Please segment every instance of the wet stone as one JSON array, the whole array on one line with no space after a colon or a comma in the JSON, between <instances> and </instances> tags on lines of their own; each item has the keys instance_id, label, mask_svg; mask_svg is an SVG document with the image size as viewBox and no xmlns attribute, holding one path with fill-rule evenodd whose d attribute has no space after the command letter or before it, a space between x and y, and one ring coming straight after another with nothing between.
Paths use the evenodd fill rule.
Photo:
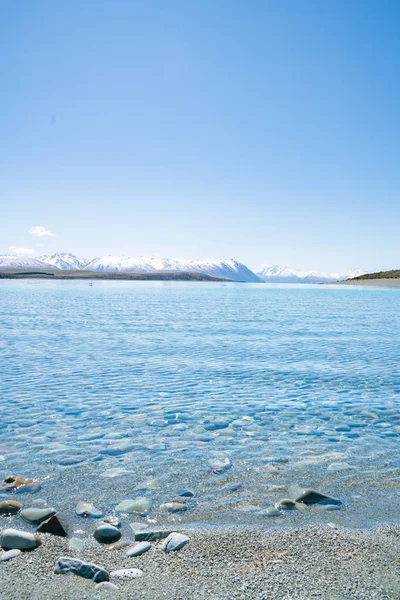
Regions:
<instances>
[{"instance_id":1,"label":"wet stone","mask_svg":"<svg viewBox=\"0 0 400 600\"><path fill-rule=\"evenodd\" d=\"M307 505L317 504L323 504L338 505L342 504L340 500L327 496L326 495L311 489L305 489L301 494L296 497L296 502L301 502Z\"/></svg>"},{"instance_id":2,"label":"wet stone","mask_svg":"<svg viewBox=\"0 0 400 600\"><path fill-rule=\"evenodd\" d=\"M40 523L48 519L56 513L55 509L51 508L30 507L22 510L21 515L24 519L30 522L36 523Z\"/></svg>"},{"instance_id":3,"label":"wet stone","mask_svg":"<svg viewBox=\"0 0 400 600\"><path fill-rule=\"evenodd\" d=\"M288 510L292 510L297 508L296 502L294 500L285 498L276 503L275 508L278 509Z\"/></svg>"},{"instance_id":4,"label":"wet stone","mask_svg":"<svg viewBox=\"0 0 400 600\"><path fill-rule=\"evenodd\" d=\"M17 503L19 502L5 500L0 502L0 515L5 515L16 514L21 508L21 504Z\"/></svg>"},{"instance_id":5,"label":"wet stone","mask_svg":"<svg viewBox=\"0 0 400 600\"><path fill-rule=\"evenodd\" d=\"M221 474L225 472L231 468L232 464L229 458L227 457L219 457L221 458L217 458L211 459L209 461L209 465L213 473L217 474Z\"/></svg>"},{"instance_id":6,"label":"wet stone","mask_svg":"<svg viewBox=\"0 0 400 600\"><path fill-rule=\"evenodd\" d=\"M151 508L152 504L150 500L144 497L140 497L135 499L129 499L125 500L118 504L115 508L118 512L129 513L135 513L141 516L147 516Z\"/></svg>"},{"instance_id":7,"label":"wet stone","mask_svg":"<svg viewBox=\"0 0 400 600\"><path fill-rule=\"evenodd\" d=\"M68 526L67 522L58 515L55 515L41 523L37 531L42 533L46 533L54 535L61 537L67 537L68 533Z\"/></svg>"},{"instance_id":8,"label":"wet stone","mask_svg":"<svg viewBox=\"0 0 400 600\"><path fill-rule=\"evenodd\" d=\"M92 503L82 502L84 501L79 501L76 506L76 514L83 517L92 518L100 518L103 516L103 512L99 509L95 507Z\"/></svg>"},{"instance_id":9,"label":"wet stone","mask_svg":"<svg viewBox=\"0 0 400 600\"><path fill-rule=\"evenodd\" d=\"M112 543L117 541L121 538L121 534L120 530L112 525L105 523L100 523L97 527L94 533L94 536L96 540L102 543Z\"/></svg>"},{"instance_id":10,"label":"wet stone","mask_svg":"<svg viewBox=\"0 0 400 600\"><path fill-rule=\"evenodd\" d=\"M186 504L182 503L174 502L169 502L171 503L166 503L161 505L160 508L161 510L165 510L172 513L183 512L188 510L188 506Z\"/></svg>"},{"instance_id":11,"label":"wet stone","mask_svg":"<svg viewBox=\"0 0 400 600\"><path fill-rule=\"evenodd\" d=\"M194 497L194 493L188 490L184 489L177 492L176 495L180 497Z\"/></svg>"}]
</instances>

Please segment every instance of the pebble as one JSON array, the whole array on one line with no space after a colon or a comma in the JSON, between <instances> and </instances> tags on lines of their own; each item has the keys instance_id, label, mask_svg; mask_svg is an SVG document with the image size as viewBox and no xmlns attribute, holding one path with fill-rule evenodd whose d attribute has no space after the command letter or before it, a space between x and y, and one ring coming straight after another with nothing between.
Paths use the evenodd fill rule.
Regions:
<instances>
[{"instance_id":1,"label":"pebble","mask_svg":"<svg viewBox=\"0 0 400 600\"><path fill-rule=\"evenodd\" d=\"M13 558L14 558L20 554L21 554L21 550L19 549L13 549L5 552L4 551L2 555L0 555L0 561L7 561Z\"/></svg>"},{"instance_id":2,"label":"pebble","mask_svg":"<svg viewBox=\"0 0 400 600\"><path fill-rule=\"evenodd\" d=\"M0 514L14 514L18 512L21 508L21 504L17 502L13 501L9 501L5 500L7 501L1 501L0 504Z\"/></svg>"},{"instance_id":3,"label":"pebble","mask_svg":"<svg viewBox=\"0 0 400 600\"><path fill-rule=\"evenodd\" d=\"M152 504L150 500L144 497L139 497L135 499L128 499L121 502L115 507L118 512L133 513L139 514L141 516L147 516L151 508Z\"/></svg>"},{"instance_id":4,"label":"pebble","mask_svg":"<svg viewBox=\"0 0 400 600\"><path fill-rule=\"evenodd\" d=\"M50 508L29 507L21 511L21 516L26 520L30 522L36 523L40 523L48 519L52 516L56 514L56 509L48 507Z\"/></svg>"},{"instance_id":5,"label":"pebble","mask_svg":"<svg viewBox=\"0 0 400 600\"><path fill-rule=\"evenodd\" d=\"M83 517L96 518L100 518L103 516L103 512L99 509L95 507L92 503L88 503L83 501L79 501L76 506L76 514Z\"/></svg>"},{"instance_id":6,"label":"pebble","mask_svg":"<svg viewBox=\"0 0 400 600\"><path fill-rule=\"evenodd\" d=\"M37 531L43 533L47 533L61 537L67 537L68 533L68 525L66 521L57 515L53 515L48 519L41 523Z\"/></svg>"},{"instance_id":7,"label":"pebble","mask_svg":"<svg viewBox=\"0 0 400 600\"><path fill-rule=\"evenodd\" d=\"M189 542L189 537L183 534L176 532L172 532L165 540L162 545L162 549L166 552L175 551L180 550L183 546Z\"/></svg>"},{"instance_id":8,"label":"pebble","mask_svg":"<svg viewBox=\"0 0 400 600\"><path fill-rule=\"evenodd\" d=\"M128 568L124 569L122 569L114 571L111 572L110 576L113 578L117 578L128 579L135 578L143 576L143 572L141 569L133 568L130 569Z\"/></svg>"},{"instance_id":9,"label":"pebble","mask_svg":"<svg viewBox=\"0 0 400 600\"><path fill-rule=\"evenodd\" d=\"M107 523L100 523L97 527L94 533L94 536L96 540L102 543L112 543L118 541L121 537L121 531L116 527Z\"/></svg>"},{"instance_id":10,"label":"pebble","mask_svg":"<svg viewBox=\"0 0 400 600\"><path fill-rule=\"evenodd\" d=\"M97 565L91 563L87 563L78 559L67 557L60 557L55 566L54 572L57 574L67 574L72 573L83 578L90 579L97 583L109 580L110 575L105 569Z\"/></svg>"},{"instance_id":11,"label":"pebble","mask_svg":"<svg viewBox=\"0 0 400 600\"><path fill-rule=\"evenodd\" d=\"M27 550L35 548L41 544L40 540L36 536L31 533L10 528L3 530L0 539L0 544L3 548L10 549L14 549Z\"/></svg>"},{"instance_id":12,"label":"pebble","mask_svg":"<svg viewBox=\"0 0 400 600\"><path fill-rule=\"evenodd\" d=\"M149 542L143 541L128 549L127 554L127 556L132 557L140 556L146 552L151 548L151 544Z\"/></svg>"},{"instance_id":13,"label":"pebble","mask_svg":"<svg viewBox=\"0 0 400 600\"><path fill-rule=\"evenodd\" d=\"M109 590L115 590L113 591L119 590L118 586L108 581L103 581L105 582L98 583L95 588L97 590L104 590L102 589Z\"/></svg>"},{"instance_id":14,"label":"pebble","mask_svg":"<svg viewBox=\"0 0 400 600\"><path fill-rule=\"evenodd\" d=\"M172 513L181 512L188 510L188 506L186 504L182 503L174 502L169 502L171 503L167 503L160 505L160 509L163 510L167 510L167 511Z\"/></svg>"}]
</instances>

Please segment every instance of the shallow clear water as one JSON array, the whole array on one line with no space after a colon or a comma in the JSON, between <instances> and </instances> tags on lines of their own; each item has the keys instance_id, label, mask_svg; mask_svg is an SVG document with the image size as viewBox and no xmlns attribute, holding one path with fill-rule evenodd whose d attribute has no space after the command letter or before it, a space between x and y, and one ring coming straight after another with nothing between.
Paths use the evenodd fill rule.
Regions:
<instances>
[{"instance_id":1,"label":"shallow clear water","mask_svg":"<svg viewBox=\"0 0 400 600\"><path fill-rule=\"evenodd\" d=\"M318 286L272 286L252 284L229 284L130 282L56 282L19 280L0 282L0 374L1 380L0 475L12 474L42 478L43 488L38 494L21 495L25 507L39 496L66 514L73 514L77 499L90 500L106 512L123 499L146 495L154 503L147 520L159 523L251 523L270 526L320 521L359 525L398 520L400 504L399 458L400 436L400 290ZM262 512L280 499L293 495L292 485L313 487L343 500L342 509L330 512L317 505L304 511L287 511L276 519L267 518ZM177 501L176 492L184 487L194 492L186 512L170 514L159 507L163 502ZM208 461L222 457L232 461L229 470L215 474ZM131 515L126 522L141 520Z\"/></svg>"}]
</instances>

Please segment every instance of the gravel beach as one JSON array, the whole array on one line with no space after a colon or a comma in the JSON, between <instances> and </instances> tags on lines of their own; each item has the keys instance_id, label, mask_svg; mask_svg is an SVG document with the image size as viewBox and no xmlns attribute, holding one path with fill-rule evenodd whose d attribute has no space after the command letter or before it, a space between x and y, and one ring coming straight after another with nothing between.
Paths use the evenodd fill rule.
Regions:
<instances>
[{"instance_id":1,"label":"gravel beach","mask_svg":"<svg viewBox=\"0 0 400 600\"><path fill-rule=\"evenodd\" d=\"M367 530L346 530L331 526L278 530L236 528L212 530L186 530L190 540L180 551L166 553L161 550L162 541L152 543L149 551L138 557L127 557L127 549L101 545L93 541L82 550L71 550L67 538L60 538L47 534L41 534L42 544L33 552L23 552L6 562L0 562L0 600L83 600L95 598L110 598L130 600L157 600L163 598L170 600L198 599L305 600L320 598L326 600L395 600L400 598L400 526L391 525ZM110 580L119 590L114 589L108 584L97 587L93 581L73 575L54 574L56 561L63 556L72 557L97 564L110 572L121 569L140 569L144 574L133 579L111 576Z\"/></svg>"}]
</instances>

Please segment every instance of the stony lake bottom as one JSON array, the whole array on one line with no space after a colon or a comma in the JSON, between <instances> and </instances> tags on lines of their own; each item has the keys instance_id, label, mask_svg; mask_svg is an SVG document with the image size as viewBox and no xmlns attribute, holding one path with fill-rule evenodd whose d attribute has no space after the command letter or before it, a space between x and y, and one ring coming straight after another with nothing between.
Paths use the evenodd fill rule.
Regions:
<instances>
[{"instance_id":1,"label":"stony lake bottom","mask_svg":"<svg viewBox=\"0 0 400 600\"><path fill-rule=\"evenodd\" d=\"M400 494L400 378L400 290L343 287L213 283L102 282L21 280L0 282L0 377L1 381L0 472L2 479L11 474L40 480L40 485L15 496L25 507L46 502L71 520L74 531L82 535L92 532L94 520L81 518L74 512L78 501L92 502L103 514L119 513L125 528L133 521L152 526L191 528L196 526L243 525L269 528L329 523L357 528L399 522ZM340 507L314 505L301 510L287 510L270 519L267 511L281 499L294 497L300 487L311 487L341 500ZM115 510L123 500L139 498L146 508L141 515ZM186 505L178 512L171 512L162 505L173 502ZM13 527L30 529L21 517L13 517ZM179 496L181 490L189 490L190 496ZM0 500L11 495L2 490Z\"/></svg>"}]
</instances>

